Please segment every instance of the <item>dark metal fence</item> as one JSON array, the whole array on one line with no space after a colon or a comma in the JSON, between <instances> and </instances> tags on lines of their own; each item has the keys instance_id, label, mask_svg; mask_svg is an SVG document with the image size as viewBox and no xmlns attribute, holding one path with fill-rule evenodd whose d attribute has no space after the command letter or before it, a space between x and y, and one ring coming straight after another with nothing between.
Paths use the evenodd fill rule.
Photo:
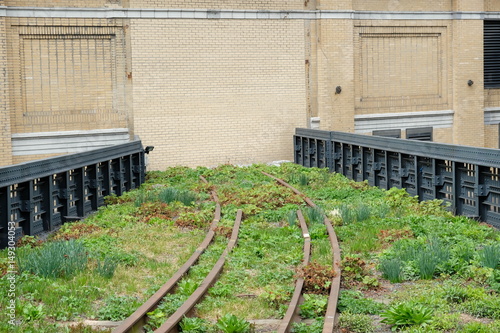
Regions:
<instances>
[{"instance_id":1,"label":"dark metal fence","mask_svg":"<svg viewBox=\"0 0 500 333\"><path fill-rule=\"evenodd\" d=\"M420 200L440 199L451 204L450 208L456 215L463 215L483 221L500 229L500 150L402 139L306 129L297 129L294 138L295 153L294 158L295 163L308 167L328 168L356 181L367 180L370 185L386 189L393 187L405 188L410 195L418 196Z\"/></svg>"},{"instance_id":2,"label":"dark metal fence","mask_svg":"<svg viewBox=\"0 0 500 333\"><path fill-rule=\"evenodd\" d=\"M23 235L35 235L52 230L67 221L73 221L83 218L103 204L105 196L113 194L120 195L124 192L138 187L144 182L145 172L145 152L140 141L136 140L131 142L90 151L51 158L0 168L0 249L10 245Z\"/></svg>"}]
</instances>

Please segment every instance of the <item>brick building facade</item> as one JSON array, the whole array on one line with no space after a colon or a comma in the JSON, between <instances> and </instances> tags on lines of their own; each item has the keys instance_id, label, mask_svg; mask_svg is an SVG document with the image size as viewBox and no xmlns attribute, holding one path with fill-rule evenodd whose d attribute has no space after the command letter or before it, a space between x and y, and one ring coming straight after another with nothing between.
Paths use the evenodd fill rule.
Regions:
<instances>
[{"instance_id":1,"label":"brick building facade","mask_svg":"<svg viewBox=\"0 0 500 333\"><path fill-rule=\"evenodd\" d=\"M150 157L150 170L175 165L214 165L222 163L250 163L293 158L292 135L296 127L310 127L368 134L398 133L403 138L415 130L430 131L433 141L499 148L500 88L484 82L496 73L484 64L484 22L500 22L500 1L491 0L192 0L0 0L0 166L122 142L139 135L145 145L156 146Z\"/></svg>"}]
</instances>

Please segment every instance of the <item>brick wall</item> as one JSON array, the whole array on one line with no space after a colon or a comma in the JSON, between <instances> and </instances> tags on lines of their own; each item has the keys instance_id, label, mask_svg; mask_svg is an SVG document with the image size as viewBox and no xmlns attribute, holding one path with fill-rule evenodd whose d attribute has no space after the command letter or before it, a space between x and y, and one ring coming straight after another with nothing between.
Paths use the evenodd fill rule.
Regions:
<instances>
[{"instance_id":1,"label":"brick wall","mask_svg":"<svg viewBox=\"0 0 500 333\"><path fill-rule=\"evenodd\" d=\"M21 7L46 7L53 8L57 7L78 8L89 8L110 7L121 6L127 3L128 0L27 0L4 0L6 6Z\"/></svg>"},{"instance_id":2,"label":"brick wall","mask_svg":"<svg viewBox=\"0 0 500 333\"><path fill-rule=\"evenodd\" d=\"M253 0L229 0L225 1L215 0L130 0L130 8L181 8L216 9L253 9L276 10L297 10L304 9L304 4L310 1L305 0L261 0L257 1Z\"/></svg>"},{"instance_id":3,"label":"brick wall","mask_svg":"<svg viewBox=\"0 0 500 333\"><path fill-rule=\"evenodd\" d=\"M354 10L388 11L430 11L428 12L437 11L450 11L451 9L452 1L448 0L417 0L419 1L411 0L352 0Z\"/></svg>"},{"instance_id":4,"label":"brick wall","mask_svg":"<svg viewBox=\"0 0 500 333\"><path fill-rule=\"evenodd\" d=\"M0 166L3 166L12 164L11 142L10 139L11 136L10 119L8 100L7 63L6 37L5 18L0 17ZM4 2L0 0L0 7Z\"/></svg>"},{"instance_id":5,"label":"brick wall","mask_svg":"<svg viewBox=\"0 0 500 333\"><path fill-rule=\"evenodd\" d=\"M304 22L299 20L280 21L268 20L132 20L132 55L134 98L133 102L135 130L145 145L156 145L150 160L152 169L161 168L167 165L216 165L222 163L250 163L293 158L292 137L295 127L306 127L306 114L304 60Z\"/></svg>"}]
</instances>

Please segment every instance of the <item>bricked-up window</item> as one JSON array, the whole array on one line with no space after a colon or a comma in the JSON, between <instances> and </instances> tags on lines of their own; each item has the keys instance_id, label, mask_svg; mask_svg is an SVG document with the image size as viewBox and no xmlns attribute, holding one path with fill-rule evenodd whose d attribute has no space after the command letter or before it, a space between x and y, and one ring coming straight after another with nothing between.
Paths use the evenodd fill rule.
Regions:
<instances>
[{"instance_id":1,"label":"bricked-up window","mask_svg":"<svg viewBox=\"0 0 500 333\"><path fill-rule=\"evenodd\" d=\"M126 87L127 83L126 54L124 32L121 27L109 26L20 26L15 28L20 38L11 40L12 63L17 67L9 70L15 87L10 95L12 109L10 122L26 131L41 132L96 129L97 128L122 128L127 126Z\"/></svg>"},{"instance_id":2,"label":"bricked-up window","mask_svg":"<svg viewBox=\"0 0 500 333\"><path fill-rule=\"evenodd\" d=\"M500 88L500 21L484 21L484 88Z\"/></svg>"}]
</instances>

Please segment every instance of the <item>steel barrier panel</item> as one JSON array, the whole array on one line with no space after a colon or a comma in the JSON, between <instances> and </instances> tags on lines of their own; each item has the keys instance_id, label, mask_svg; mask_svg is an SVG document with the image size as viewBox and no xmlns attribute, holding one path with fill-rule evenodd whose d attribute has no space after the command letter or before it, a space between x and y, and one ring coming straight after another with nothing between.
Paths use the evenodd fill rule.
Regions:
<instances>
[{"instance_id":1,"label":"steel barrier panel","mask_svg":"<svg viewBox=\"0 0 500 333\"><path fill-rule=\"evenodd\" d=\"M294 159L295 163L310 167L310 161L315 159L314 152L308 150L305 158L304 142L314 140L316 147L329 147L326 158L328 167L332 172L340 173L356 181L368 181L369 185L387 189L392 187L405 188L410 195L418 196L419 200L428 200L439 199L450 204L448 209L458 215L463 215L484 221L500 229L500 150L411 140L328 131L297 128L294 137L295 148Z\"/></svg>"},{"instance_id":2,"label":"steel barrier panel","mask_svg":"<svg viewBox=\"0 0 500 333\"><path fill-rule=\"evenodd\" d=\"M81 153L34 161L0 168L0 249L12 243L8 233L8 226L15 225L15 241L23 235L37 235L45 231L53 230L65 222L81 219L104 204L104 197L113 194L120 195L129 190L139 187L145 180L144 150L140 141L136 140L128 143ZM322 159L328 154L324 151Z\"/></svg>"}]
</instances>

